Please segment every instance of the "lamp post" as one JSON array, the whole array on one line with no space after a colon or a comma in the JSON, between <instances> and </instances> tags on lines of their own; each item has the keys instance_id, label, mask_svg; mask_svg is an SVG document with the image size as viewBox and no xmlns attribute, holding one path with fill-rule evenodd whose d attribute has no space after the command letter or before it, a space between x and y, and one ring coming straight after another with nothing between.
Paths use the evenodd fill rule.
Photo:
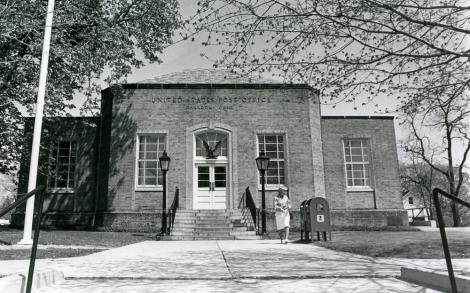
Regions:
<instances>
[{"instance_id":1,"label":"lamp post","mask_svg":"<svg viewBox=\"0 0 470 293\"><path fill-rule=\"evenodd\" d=\"M265 208L266 210L265 199L265 173L268 168L269 161L270 159L266 155L263 149L260 153L259 157L256 158L256 162L258 170L261 172L262 197L262 214L261 212L262 218L262 234L266 234L266 215Z\"/></svg>"},{"instance_id":2,"label":"lamp post","mask_svg":"<svg viewBox=\"0 0 470 293\"><path fill-rule=\"evenodd\" d=\"M163 191L162 212L162 229L161 233L162 235L166 235L167 230L166 229L167 225L166 224L166 172L168 171L170 162L170 158L167 154L165 150L162 155L162 156L159 157L159 162L160 168L163 173Z\"/></svg>"}]
</instances>

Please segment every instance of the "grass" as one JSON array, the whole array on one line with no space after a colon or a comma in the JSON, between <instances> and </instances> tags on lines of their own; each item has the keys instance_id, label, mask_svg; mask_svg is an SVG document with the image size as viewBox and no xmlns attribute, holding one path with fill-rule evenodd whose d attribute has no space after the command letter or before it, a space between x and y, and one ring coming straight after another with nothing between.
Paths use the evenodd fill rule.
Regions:
<instances>
[{"instance_id":1,"label":"grass","mask_svg":"<svg viewBox=\"0 0 470 293\"><path fill-rule=\"evenodd\" d=\"M333 240L325 242L314 241L315 245L335 250L375 257L418 258L444 258L440 236L439 232L403 231L394 232L386 231L332 231ZM76 231L58 230L42 230L40 235L39 244L90 246L90 249L52 248L38 250L38 258L56 258L77 256L94 253L101 250L93 247L118 247L147 240L154 240L154 233L106 232ZM470 233L461 231L447 231L450 250L453 258L470 258ZM9 245L17 243L22 237L22 230L4 228L0 228L0 245ZM29 259L30 249L23 250L0 250L0 259ZM289 238L293 240L300 239L300 232L292 231ZM268 233L268 239L279 239L276 232Z\"/></svg>"},{"instance_id":2,"label":"grass","mask_svg":"<svg viewBox=\"0 0 470 293\"><path fill-rule=\"evenodd\" d=\"M394 232L372 231L334 231L332 234L333 241L322 242L316 241L313 244L334 250L375 257L414 258L428 259L429 258L444 258L443 249L439 232ZM447 231L447 235L452 258L470 258L470 233L459 231Z\"/></svg>"},{"instance_id":3,"label":"grass","mask_svg":"<svg viewBox=\"0 0 470 293\"><path fill-rule=\"evenodd\" d=\"M141 233L119 232L106 232L86 231L72 230L74 231L64 230L41 230L39 240L39 244L73 245L80 246L93 246L118 247L142 241L155 239L155 233ZM23 230L6 228L0 228L0 244L9 244L9 245L17 243L22 237Z\"/></svg>"},{"instance_id":4,"label":"grass","mask_svg":"<svg viewBox=\"0 0 470 293\"><path fill-rule=\"evenodd\" d=\"M78 256L89 254L103 250L95 247L119 247L147 240L155 239L155 233L108 232L53 230L41 230L39 240L39 244L47 245L80 246L90 246L90 248L83 249L65 248L56 248L38 249L37 258L58 258ZM22 239L23 230L0 227L0 245L10 245L15 244ZM30 248L26 249L18 249L0 250L0 260L23 259L28 259L30 256Z\"/></svg>"},{"instance_id":5,"label":"grass","mask_svg":"<svg viewBox=\"0 0 470 293\"><path fill-rule=\"evenodd\" d=\"M47 258L63 258L81 256L90 254L102 251L101 249L68 249L70 248L62 249L55 248L53 249L37 249L36 259ZM0 260L14 260L29 259L31 254L31 249L23 249L19 250L15 249L13 250L1 250L0 255Z\"/></svg>"}]
</instances>

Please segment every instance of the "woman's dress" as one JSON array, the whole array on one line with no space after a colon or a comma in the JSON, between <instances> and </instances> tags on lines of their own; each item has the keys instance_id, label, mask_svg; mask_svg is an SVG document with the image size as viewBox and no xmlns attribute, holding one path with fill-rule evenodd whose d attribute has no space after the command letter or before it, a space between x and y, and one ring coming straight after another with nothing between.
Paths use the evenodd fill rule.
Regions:
<instances>
[{"instance_id":1,"label":"woman's dress","mask_svg":"<svg viewBox=\"0 0 470 293\"><path fill-rule=\"evenodd\" d=\"M289 200L287 196L282 197L284 198L275 197L275 214L277 230L281 230L285 228L290 226L290 222L289 205L290 204Z\"/></svg>"}]
</instances>

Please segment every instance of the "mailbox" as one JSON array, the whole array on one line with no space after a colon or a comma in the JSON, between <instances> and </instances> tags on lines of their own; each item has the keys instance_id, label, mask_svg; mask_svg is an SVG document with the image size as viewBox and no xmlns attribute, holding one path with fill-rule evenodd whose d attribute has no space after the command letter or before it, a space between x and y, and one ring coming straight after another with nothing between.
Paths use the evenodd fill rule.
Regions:
<instances>
[{"instance_id":1,"label":"mailbox","mask_svg":"<svg viewBox=\"0 0 470 293\"><path fill-rule=\"evenodd\" d=\"M326 199L321 197L316 197L308 200L308 205L310 220L310 230L312 237L313 242L313 236L315 231L317 234L317 239L320 240L320 233L324 234L323 235L323 240L327 242L327 236L326 232L330 233L329 234L329 238L331 241L331 231L330 214L329 205Z\"/></svg>"},{"instance_id":2,"label":"mailbox","mask_svg":"<svg viewBox=\"0 0 470 293\"><path fill-rule=\"evenodd\" d=\"M310 206L309 208L311 201L312 203L313 198L309 198L311 199L306 200L304 204L304 228L305 240L308 241L309 241L309 237L311 230L311 223Z\"/></svg>"},{"instance_id":3,"label":"mailbox","mask_svg":"<svg viewBox=\"0 0 470 293\"><path fill-rule=\"evenodd\" d=\"M303 200L300 206L300 226L301 240L304 240L304 233L306 233L306 216L305 207L307 200Z\"/></svg>"}]
</instances>

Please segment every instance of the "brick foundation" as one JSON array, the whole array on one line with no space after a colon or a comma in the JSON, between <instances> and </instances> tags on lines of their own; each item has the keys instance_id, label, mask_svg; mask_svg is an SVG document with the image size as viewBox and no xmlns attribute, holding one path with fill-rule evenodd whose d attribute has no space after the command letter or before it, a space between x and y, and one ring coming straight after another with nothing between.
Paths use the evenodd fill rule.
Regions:
<instances>
[{"instance_id":1,"label":"brick foundation","mask_svg":"<svg viewBox=\"0 0 470 293\"><path fill-rule=\"evenodd\" d=\"M59 228L76 229L88 229L92 227L93 223L94 213L90 212L51 212L43 214L42 218L41 225L45 227ZM11 217L11 222L10 227L15 228L22 228L24 224L24 213L13 213Z\"/></svg>"}]
</instances>

